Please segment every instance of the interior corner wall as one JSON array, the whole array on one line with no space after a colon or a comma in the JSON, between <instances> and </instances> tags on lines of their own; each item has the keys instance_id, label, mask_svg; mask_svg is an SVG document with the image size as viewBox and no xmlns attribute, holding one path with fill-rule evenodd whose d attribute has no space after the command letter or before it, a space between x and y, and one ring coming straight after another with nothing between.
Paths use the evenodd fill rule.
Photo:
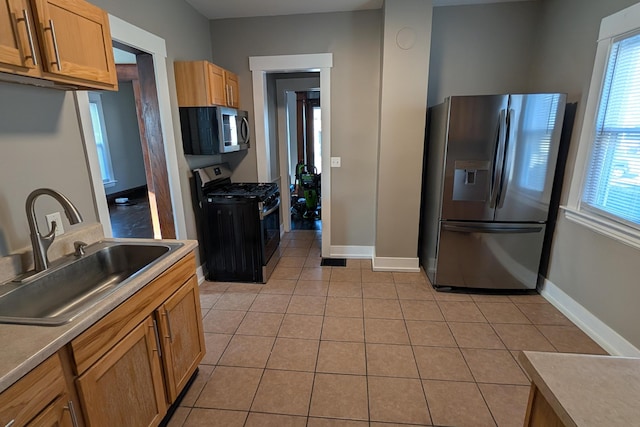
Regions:
<instances>
[{"instance_id":1,"label":"interior corner wall","mask_svg":"<svg viewBox=\"0 0 640 427\"><path fill-rule=\"evenodd\" d=\"M379 257L415 259L417 269L417 256L422 164L426 115L432 11L432 2L425 0L397 0L392 2L385 2L380 107L380 122L377 190L375 256Z\"/></svg>"},{"instance_id":2,"label":"interior corner wall","mask_svg":"<svg viewBox=\"0 0 640 427\"><path fill-rule=\"evenodd\" d=\"M590 230L565 218L561 211L555 231L551 253L548 280L637 348L640 348L640 312L637 307L640 296L638 281L640 275L639 250L628 246ZM568 101L578 101L578 110L572 138L563 195L565 201L569 189L581 127L584 119L584 109L592 72L601 19L638 2L635 0L547 0L542 3L543 11L538 27L539 44L534 57L530 86L532 91L558 90L568 93Z\"/></svg>"}]
</instances>

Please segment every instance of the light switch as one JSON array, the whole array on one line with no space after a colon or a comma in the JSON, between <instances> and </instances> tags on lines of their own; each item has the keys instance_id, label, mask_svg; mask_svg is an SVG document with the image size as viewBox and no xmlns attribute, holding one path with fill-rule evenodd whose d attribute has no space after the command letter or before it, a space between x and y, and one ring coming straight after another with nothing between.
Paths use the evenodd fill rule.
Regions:
<instances>
[{"instance_id":1,"label":"light switch","mask_svg":"<svg viewBox=\"0 0 640 427\"><path fill-rule=\"evenodd\" d=\"M331 167L341 167L341 157L331 157Z\"/></svg>"}]
</instances>

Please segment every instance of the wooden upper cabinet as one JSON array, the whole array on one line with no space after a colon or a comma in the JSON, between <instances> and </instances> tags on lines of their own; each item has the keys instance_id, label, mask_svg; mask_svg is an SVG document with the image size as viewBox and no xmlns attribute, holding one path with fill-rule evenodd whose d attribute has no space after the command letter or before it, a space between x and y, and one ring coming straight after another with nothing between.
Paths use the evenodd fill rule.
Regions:
<instances>
[{"instance_id":1,"label":"wooden upper cabinet","mask_svg":"<svg viewBox=\"0 0 640 427\"><path fill-rule=\"evenodd\" d=\"M180 107L224 106L238 108L239 104L238 99L238 80L237 75L207 61L176 61L174 65L178 103Z\"/></svg>"},{"instance_id":2,"label":"wooden upper cabinet","mask_svg":"<svg viewBox=\"0 0 640 427\"><path fill-rule=\"evenodd\" d=\"M0 0L0 71L36 77L40 77L41 73L38 64L39 58L38 54L39 48L35 30L35 24L28 0Z\"/></svg>"},{"instance_id":3,"label":"wooden upper cabinet","mask_svg":"<svg viewBox=\"0 0 640 427\"><path fill-rule=\"evenodd\" d=\"M46 76L58 81L78 84L79 86L109 89L117 89L117 75L114 62L112 44L107 12L83 0L33 0L43 59L42 67Z\"/></svg>"}]
</instances>

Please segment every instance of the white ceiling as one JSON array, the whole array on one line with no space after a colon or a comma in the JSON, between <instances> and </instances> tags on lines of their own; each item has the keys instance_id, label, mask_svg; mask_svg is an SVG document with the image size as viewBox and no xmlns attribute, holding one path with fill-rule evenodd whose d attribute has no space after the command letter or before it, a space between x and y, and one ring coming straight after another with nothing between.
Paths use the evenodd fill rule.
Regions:
<instances>
[{"instance_id":1,"label":"white ceiling","mask_svg":"<svg viewBox=\"0 0 640 427\"><path fill-rule=\"evenodd\" d=\"M198 11L209 19L216 19L299 14L352 11L372 9L381 9L384 0L185 0ZM534 1L532 0L434 0L434 6L445 6L522 1Z\"/></svg>"}]
</instances>

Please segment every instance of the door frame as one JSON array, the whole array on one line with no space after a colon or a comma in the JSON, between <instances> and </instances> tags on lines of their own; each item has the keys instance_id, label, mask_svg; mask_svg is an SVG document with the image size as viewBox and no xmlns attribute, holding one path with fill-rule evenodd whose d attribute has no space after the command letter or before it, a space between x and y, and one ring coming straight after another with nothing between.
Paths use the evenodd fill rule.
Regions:
<instances>
[{"instance_id":1,"label":"door frame","mask_svg":"<svg viewBox=\"0 0 640 427\"><path fill-rule=\"evenodd\" d=\"M330 77L333 60L333 53L267 56L255 56L249 58L249 64L252 75L254 108L255 140L258 180L262 182L272 182L280 179L280 173L272 169L272 151L271 147L277 148L277 141L269 141L269 134L267 80L267 73L312 72L320 72L321 123L322 133L322 172L321 177L322 199L322 257L330 257L331 247L331 174L330 164L331 152L331 93Z\"/></svg>"},{"instance_id":2,"label":"door frame","mask_svg":"<svg viewBox=\"0 0 640 427\"><path fill-rule=\"evenodd\" d=\"M172 117L166 59L166 45L165 40L110 14L109 19L111 34L113 40L152 55L154 68L160 117L159 118L164 144L164 153L167 167L169 191L172 205L174 226L177 239L187 239L185 216L181 190L179 169ZM112 230L105 190L102 181L89 110L88 92L84 91L76 91L74 95L92 183L95 207L98 215L98 220L102 224L105 237L112 237Z\"/></svg>"}]
</instances>

